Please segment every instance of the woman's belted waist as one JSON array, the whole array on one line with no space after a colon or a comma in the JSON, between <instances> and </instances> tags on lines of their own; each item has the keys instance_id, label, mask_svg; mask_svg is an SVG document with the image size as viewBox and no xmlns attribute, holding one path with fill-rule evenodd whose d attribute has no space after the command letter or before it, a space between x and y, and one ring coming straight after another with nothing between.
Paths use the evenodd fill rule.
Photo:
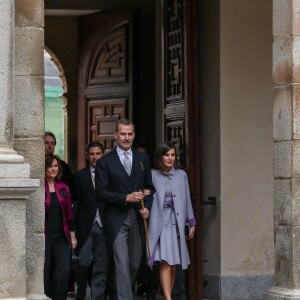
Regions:
<instances>
[{"instance_id":1,"label":"woman's belted waist","mask_svg":"<svg viewBox=\"0 0 300 300\"><path fill-rule=\"evenodd\" d=\"M163 208L174 208L174 204L173 197L165 197L163 205Z\"/></svg>"}]
</instances>

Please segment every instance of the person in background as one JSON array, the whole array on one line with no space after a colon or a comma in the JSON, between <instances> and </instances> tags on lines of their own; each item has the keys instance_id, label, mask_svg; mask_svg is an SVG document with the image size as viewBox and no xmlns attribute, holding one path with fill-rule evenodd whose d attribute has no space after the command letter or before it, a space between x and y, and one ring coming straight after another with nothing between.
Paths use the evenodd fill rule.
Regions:
<instances>
[{"instance_id":1,"label":"person in background","mask_svg":"<svg viewBox=\"0 0 300 300\"><path fill-rule=\"evenodd\" d=\"M61 159L60 160L62 169L61 180L61 181L65 183L70 187L72 193L74 189L73 188L74 184L73 179L73 175L72 171L70 167L66 162ZM45 154L50 154L48 153L54 154L55 150L56 143L56 139L55 134L49 131L46 131L44 136Z\"/></svg>"},{"instance_id":2,"label":"person in background","mask_svg":"<svg viewBox=\"0 0 300 300\"><path fill-rule=\"evenodd\" d=\"M104 230L105 218L105 208L103 203L96 201L95 186L95 168L97 160L103 156L105 148L99 141L93 141L87 145L86 152L86 156L87 166L74 174L76 192L75 201L77 206L76 213L75 225L78 242L77 250L78 254L79 266L77 272L77 284L78 286L76 299L82 300L86 297L86 292L89 269L91 266L91 280L90 284L91 290L91 300L105 300L107 272L107 251L105 234Z\"/></svg>"},{"instance_id":3,"label":"person in background","mask_svg":"<svg viewBox=\"0 0 300 300\"><path fill-rule=\"evenodd\" d=\"M112 253L115 267L115 272L116 292L118 300L133 300L132 285L139 267L142 255L143 249L144 232L143 219L148 218L153 200L152 195L155 191L152 182L151 170L148 157L144 154L136 151L132 149L132 145L135 135L135 129L133 123L127 119L117 120L114 135L117 145L114 149L102 158L97 161L96 168L96 190L97 200L106 205L107 236L109 249ZM149 195L144 197L143 189L149 189ZM141 207L141 200L144 200L145 208Z\"/></svg>"},{"instance_id":4,"label":"person in background","mask_svg":"<svg viewBox=\"0 0 300 300\"><path fill-rule=\"evenodd\" d=\"M72 195L74 194L75 190L74 183L74 179L72 171L70 167L66 162L61 159L60 158L61 170L61 176L60 180L65 183L67 184L70 189ZM44 140L45 150L45 154L54 154L56 145L56 137L53 132L47 131L45 131ZM71 271L69 280L68 289L69 292L75 292L75 282L76 276L74 271Z\"/></svg>"},{"instance_id":5,"label":"person in background","mask_svg":"<svg viewBox=\"0 0 300 300\"><path fill-rule=\"evenodd\" d=\"M70 272L71 246L74 250L77 245L77 241L75 235L71 193L69 187L60 180L61 168L60 159L56 156L50 153L48 153L45 158L45 252L44 275L44 291L47 296L52 299L59 300L67 299L68 293L68 280Z\"/></svg>"},{"instance_id":6,"label":"person in background","mask_svg":"<svg viewBox=\"0 0 300 300\"><path fill-rule=\"evenodd\" d=\"M147 154L147 150L144 144L140 143L137 143L135 146L136 151L146 154Z\"/></svg>"},{"instance_id":7,"label":"person in background","mask_svg":"<svg viewBox=\"0 0 300 300\"><path fill-rule=\"evenodd\" d=\"M149 221L149 240L151 253L149 263L150 267L154 263L158 263L160 267L160 281L164 294L165 300L171 300L171 295L175 279L176 271L176 266L180 265L182 269L187 269L190 261L187 245L187 238L190 239L194 236L196 222L194 216L190 197L190 193L187 175L184 171L176 168L176 151L174 145L168 142L163 142L156 151L154 161L154 169L152 172L153 183L156 190L154 197L153 204ZM186 222L190 225L189 236L186 238L185 231Z\"/></svg>"}]
</instances>

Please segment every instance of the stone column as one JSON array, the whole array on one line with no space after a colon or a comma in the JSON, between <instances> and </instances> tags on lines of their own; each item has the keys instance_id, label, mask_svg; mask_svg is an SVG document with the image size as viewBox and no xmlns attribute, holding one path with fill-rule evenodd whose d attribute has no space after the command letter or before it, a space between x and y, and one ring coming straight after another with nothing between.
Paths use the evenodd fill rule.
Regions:
<instances>
[{"instance_id":1,"label":"stone column","mask_svg":"<svg viewBox=\"0 0 300 300\"><path fill-rule=\"evenodd\" d=\"M273 126L274 148L274 196L275 258L275 286L265 293L264 300L300 299L300 83L300 0L273 0L273 33L274 37L273 48Z\"/></svg>"},{"instance_id":2,"label":"stone column","mask_svg":"<svg viewBox=\"0 0 300 300\"><path fill-rule=\"evenodd\" d=\"M24 157L26 162L29 163L31 168L30 173L31 178L40 179L40 186L31 195L26 201L26 299L45 299L43 283L44 251L44 218L45 214L44 203L45 192L44 187L44 177L45 173L44 168L45 163L44 148L44 112L44 62L43 58L44 40L44 0L15 0L15 61L14 70L15 74L14 99L14 147L17 152Z\"/></svg>"},{"instance_id":3,"label":"stone column","mask_svg":"<svg viewBox=\"0 0 300 300\"><path fill-rule=\"evenodd\" d=\"M1 13L0 24L0 220L0 235L1 239L0 248L1 257L0 262L0 299L25 299L27 291L27 275L26 264L27 260L26 237L27 226L26 221L27 214L26 210L27 204L25 200L32 197L32 193L36 191L40 184L40 179L30 179L30 165L24 161L24 157L20 155L13 149L15 137L14 138L15 102L15 53L14 49L15 33L15 0L0 0L0 9ZM26 46L22 50L26 53Z\"/></svg>"},{"instance_id":4,"label":"stone column","mask_svg":"<svg viewBox=\"0 0 300 300\"><path fill-rule=\"evenodd\" d=\"M14 60L14 39L15 23L14 0L0 0L0 9L1 13L0 24L0 39L1 43L0 52L0 110L0 162L23 162L24 160L22 156L18 155L13 149L13 104L14 92L13 94L14 78L13 68Z\"/></svg>"}]
</instances>

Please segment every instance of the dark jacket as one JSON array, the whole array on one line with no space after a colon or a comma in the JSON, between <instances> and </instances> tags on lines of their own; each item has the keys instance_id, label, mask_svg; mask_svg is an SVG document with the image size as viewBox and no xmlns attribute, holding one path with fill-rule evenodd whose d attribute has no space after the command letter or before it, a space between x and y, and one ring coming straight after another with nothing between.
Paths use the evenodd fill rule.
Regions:
<instances>
[{"instance_id":1,"label":"dark jacket","mask_svg":"<svg viewBox=\"0 0 300 300\"><path fill-rule=\"evenodd\" d=\"M74 174L75 190L75 194L76 216L75 220L76 236L78 243L77 251L80 251L80 249L83 245L90 231L95 219L97 208L98 208L103 225L105 225L105 207L104 203L98 202L96 201L96 197L95 190L93 184L89 166L80 170Z\"/></svg>"},{"instance_id":2,"label":"dark jacket","mask_svg":"<svg viewBox=\"0 0 300 300\"><path fill-rule=\"evenodd\" d=\"M70 241L70 236L69 232L74 230L74 220L72 204L72 198L70 190L68 186L63 182L59 181L55 181L54 186L55 184L55 191L62 211L63 221L63 228L65 236L68 241ZM45 234L47 238L48 231L47 214L50 208L50 193L49 186L47 180L45 180Z\"/></svg>"},{"instance_id":3,"label":"dark jacket","mask_svg":"<svg viewBox=\"0 0 300 300\"><path fill-rule=\"evenodd\" d=\"M119 158L119 157L115 147L112 151L97 161L96 170L96 194L98 202L105 204L106 208L106 216L108 241L112 244L127 216L130 206L133 206L136 212L142 238L144 233L143 226L143 220L140 215L139 211L141 208L141 203L126 203L126 196L132 192L142 190L145 188L150 190L152 194L144 198L145 208L151 209L155 189L153 185L150 165L148 156L132 149L133 157L131 176L128 176Z\"/></svg>"}]
</instances>

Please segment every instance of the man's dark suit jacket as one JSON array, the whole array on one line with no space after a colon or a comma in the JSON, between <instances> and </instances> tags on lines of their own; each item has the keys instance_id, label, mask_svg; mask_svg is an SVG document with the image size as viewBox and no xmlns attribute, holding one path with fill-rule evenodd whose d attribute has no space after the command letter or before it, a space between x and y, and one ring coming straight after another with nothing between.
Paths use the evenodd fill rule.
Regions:
<instances>
[{"instance_id":1,"label":"man's dark suit jacket","mask_svg":"<svg viewBox=\"0 0 300 300\"><path fill-rule=\"evenodd\" d=\"M76 237L78 242L78 246L76 250L79 252L89 234L95 219L97 208L99 209L101 220L104 226L105 224L105 206L103 203L96 201L95 193L90 170L89 166L82 169L75 173L74 177L75 185L75 199L76 203L75 222L75 229Z\"/></svg>"},{"instance_id":2,"label":"man's dark suit jacket","mask_svg":"<svg viewBox=\"0 0 300 300\"><path fill-rule=\"evenodd\" d=\"M75 190L74 181L74 177L72 171L70 167L65 161L61 160L60 161L62 169L62 173L61 178L60 180L68 185L70 189L72 195L72 199L74 203L74 196Z\"/></svg>"},{"instance_id":3,"label":"man's dark suit jacket","mask_svg":"<svg viewBox=\"0 0 300 300\"><path fill-rule=\"evenodd\" d=\"M132 149L133 158L132 163L131 180L122 164L115 147L112 151L97 161L96 170L96 194L98 202L106 205L107 236L110 246L111 246L114 240L126 218L130 207L133 206L136 212L142 238L144 237L144 233L143 220L139 212L141 208L140 202L134 203L126 203L126 196L132 192L142 190L145 188L150 189L151 195L144 198L144 203L146 208L151 209L155 189L153 185L150 165L148 156L143 153L138 152Z\"/></svg>"}]
</instances>

